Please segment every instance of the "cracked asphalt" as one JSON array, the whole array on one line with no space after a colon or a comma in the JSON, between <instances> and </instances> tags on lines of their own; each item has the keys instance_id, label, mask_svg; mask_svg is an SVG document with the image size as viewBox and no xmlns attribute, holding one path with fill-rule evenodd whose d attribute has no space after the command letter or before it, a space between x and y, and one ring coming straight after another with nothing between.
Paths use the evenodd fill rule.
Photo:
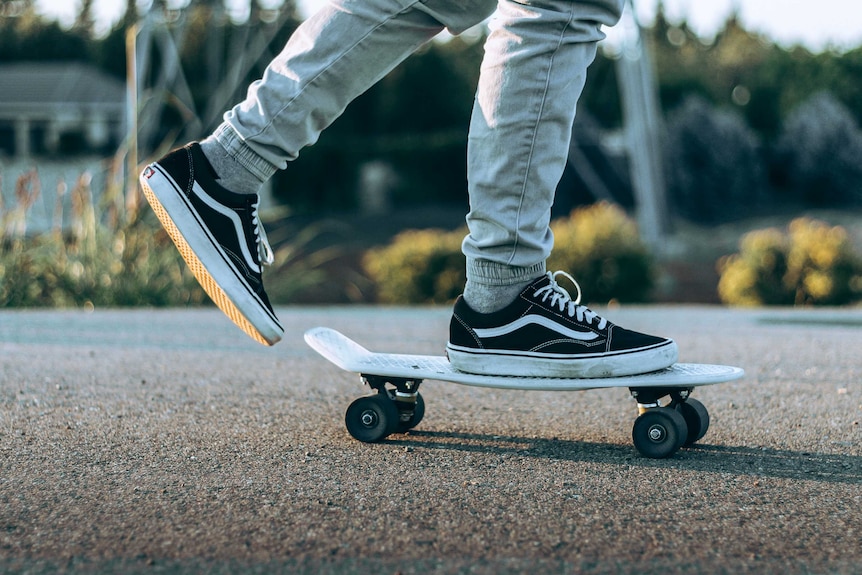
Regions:
<instances>
[{"instance_id":1,"label":"cracked asphalt","mask_svg":"<svg viewBox=\"0 0 862 575\"><path fill-rule=\"evenodd\" d=\"M747 369L744 380L697 389L694 395L710 409L711 428L700 444L664 461L641 458L630 444L636 406L625 389L560 392L501 391L430 381L422 384L427 416L416 430L378 444L361 444L349 437L342 422L347 405L365 392L357 376L340 371L304 345L301 333L317 324L335 327L375 351L440 353L445 343L449 308L349 307L279 308L288 335L270 350L249 340L216 310L0 311L0 572L9 573L526 573L862 573L862 309L792 310L731 310L714 307L627 307L598 311L624 326L676 338L682 361L733 364Z\"/></svg>"}]
</instances>

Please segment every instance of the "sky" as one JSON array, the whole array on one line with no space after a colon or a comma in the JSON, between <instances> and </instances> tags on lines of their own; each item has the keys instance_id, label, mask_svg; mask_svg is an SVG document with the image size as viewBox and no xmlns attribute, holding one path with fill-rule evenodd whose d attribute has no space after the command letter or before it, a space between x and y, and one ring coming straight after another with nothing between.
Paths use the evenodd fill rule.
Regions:
<instances>
[{"instance_id":1,"label":"sky","mask_svg":"<svg viewBox=\"0 0 862 575\"><path fill-rule=\"evenodd\" d=\"M685 19L699 36L709 38L718 31L735 8L744 26L749 30L760 33L784 46L802 45L813 51L828 49L844 50L862 46L862 17L857 0L739 0L664 0L665 12L672 23ZM81 0L36 0L40 11L67 24L73 20ZM94 0L99 29L105 30L120 17L125 3L117 0ZM640 21L648 25L653 21L658 0L633 0ZM327 0L297 0L304 14L308 14L320 7ZM237 6L237 13L240 18L249 0L228 0L228 4ZM169 0L175 5L184 5L189 0ZM279 0L269 0L269 4L279 4ZM139 0L141 6L147 0Z\"/></svg>"}]
</instances>

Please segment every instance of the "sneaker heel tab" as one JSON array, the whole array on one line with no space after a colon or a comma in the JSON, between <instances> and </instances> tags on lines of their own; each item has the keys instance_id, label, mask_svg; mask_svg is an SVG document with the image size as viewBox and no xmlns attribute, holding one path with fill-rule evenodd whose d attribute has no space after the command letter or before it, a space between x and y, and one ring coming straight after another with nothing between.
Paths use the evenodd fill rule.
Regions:
<instances>
[{"instance_id":1,"label":"sneaker heel tab","mask_svg":"<svg viewBox=\"0 0 862 575\"><path fill-rule=\"evenodd\" d=\"M198 142L192 142L186 146L191 153L192 159L198 168L204 167L209 177L214 181L218 181L220 178Z\"/></svg>"},{"instance_id":2,"label":"sneaker heel tab","mask_svg":"<svg viewBox=\"0 0 862 575\"><path fill-rule=\"evenodd\" d=\"M454 306L454 310L456 314L479 314L466 300L463 295L460 295L456 298Z\"/></svg>"}]
</instances>

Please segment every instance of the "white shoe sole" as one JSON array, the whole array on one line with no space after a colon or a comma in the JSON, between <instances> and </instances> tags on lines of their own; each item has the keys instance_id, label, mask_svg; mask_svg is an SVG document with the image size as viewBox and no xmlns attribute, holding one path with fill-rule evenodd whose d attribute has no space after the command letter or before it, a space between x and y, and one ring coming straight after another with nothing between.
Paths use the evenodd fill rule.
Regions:
<instances>
[{"instance_id":1,"label":"white shoe sole","mask_svg":"<svg viewBox=\"0 0 862 575\"><path fill-rule=\"evenodd\" d=\"M503 350L466 349L448 345L447 352L450 362L455 369L468 373L503 376L563 378L602 378L635 375L657 371L668 367L678 360L678 347L672 340L667 344L653 348L608 354L598 354L590 357L540 356L526 352L518 352Z\"/></svg>"}]
</instances>

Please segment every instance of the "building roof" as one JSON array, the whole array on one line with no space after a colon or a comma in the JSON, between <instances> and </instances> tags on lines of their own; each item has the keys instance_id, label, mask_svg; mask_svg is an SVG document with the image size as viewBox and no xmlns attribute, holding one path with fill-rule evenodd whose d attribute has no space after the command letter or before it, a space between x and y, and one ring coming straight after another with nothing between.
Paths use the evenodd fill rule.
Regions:
<instances>
[{"instance_id":1,"label":"building roof","mask_svg":"<svg viewBox=\"0 0 862 575\"><path fill-rule=\"evenodd\" d=\"M102 72L92 65L74 62L23 62L0 65L0 108L26 108L53 107L61 105L103 106L107 107L122 106L125 100L125 87L124 83Z\"/></svg>"}]
</instances>

